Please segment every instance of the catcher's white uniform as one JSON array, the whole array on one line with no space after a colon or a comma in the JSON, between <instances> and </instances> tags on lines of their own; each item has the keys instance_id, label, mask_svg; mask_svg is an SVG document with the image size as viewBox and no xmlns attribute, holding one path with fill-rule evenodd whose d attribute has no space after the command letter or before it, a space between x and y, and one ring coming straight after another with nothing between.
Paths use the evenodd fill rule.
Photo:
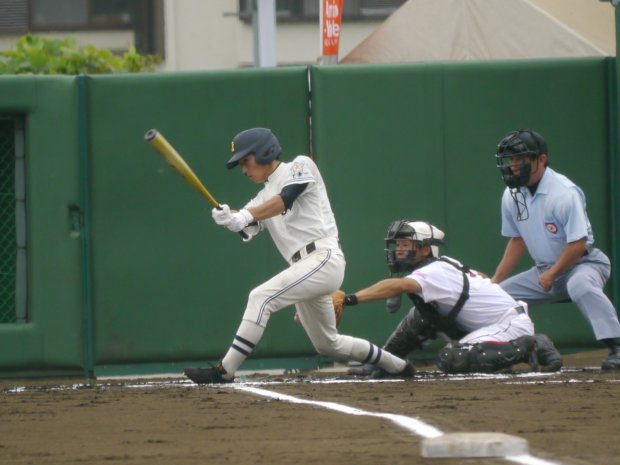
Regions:
<instances>
[{"instance_id":1,"label":"catcher's white uniform","mask_svg":"<svg viewBox=\"0 0 620 465\"><path fill-rule=\"evenodd\" d=\"M494 342L507 342L523 336L534 334L534 325L527 313L527 304L515 300L497 284L492 283L490 279L485 277L474 271L470 271L468 275L469 283L469 297L455 319L455 323L468 334L458 341L461 343ZM463 276L461 271L451 264L437 260L425 266L415 270L407 277L416 280L422 289L421 297L427 302L435 302L438 306L437 310L440 315L446 317L454 307L463 290ZM449 259L453 262L458 263L455 259Z\"/></svg>"}]
</instances>

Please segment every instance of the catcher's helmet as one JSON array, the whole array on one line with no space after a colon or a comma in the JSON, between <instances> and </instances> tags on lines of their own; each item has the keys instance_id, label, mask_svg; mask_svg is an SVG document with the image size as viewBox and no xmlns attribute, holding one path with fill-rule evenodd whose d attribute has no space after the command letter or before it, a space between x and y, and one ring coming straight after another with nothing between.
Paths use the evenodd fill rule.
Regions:
<instances>
[{"instance_id":1,"label":"catcher's helmet","mask_svg":"<svg viewBox=\"0 0 620 465\"><path fill-rule=\"evenodd\" d=\"M233 169L242 158L251 153L255 154L257 164L266 165L278 158L281 152L281 147L278 140L271 130L266 128L253 128L241 132L235 136L231 143L231 151L233 155L226 164L227 169Z\"/></svg>"},{"instance_id":2,"label":"catcher's helmet","mask_svg":"<svg viewBox=\"0 0 620 465\"><path fill-rule=\"evenodd\" d=\"M444 232L429 223L421 221L398 220L391 223L388 228L387 235L385 239L386 247L386 258L388 267L392 273L412 271L419 265L419 261L416 262L416 250L409 250L404 258L398 258L396 252L397 240L408 240L417 242L421 246L425 246L430 245L433 258L438 258L439 254L439 245L443 244Z\"/></svg>"},{"instance_id":3,"label":"catcher's helmet","mask_svg":"<svg viewBox=\"0 0 620 465\"><path fill-rule=\"evenodd\" d=\"M508 133L498 144L497 150L495 155L498 167L502 175L503 180L509 188L517 188L528 184L531 172L531 164L523 159L518 176L512 173L510 166L510 161L511 157L520 156L528 156L534 159L543 154L547 154L547 145L545 140L542 135L534 131L522 129Z\"/></svg>"}]
</instances>

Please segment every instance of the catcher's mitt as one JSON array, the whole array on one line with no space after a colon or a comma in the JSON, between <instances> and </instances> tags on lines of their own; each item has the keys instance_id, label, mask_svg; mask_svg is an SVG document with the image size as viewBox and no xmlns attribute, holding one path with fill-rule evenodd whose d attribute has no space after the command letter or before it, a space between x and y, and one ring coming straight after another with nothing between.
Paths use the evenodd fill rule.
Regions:
<instances>
[{"instance_id":1,"label":"catcher's mitt","mask_svg":"<svg viewBox=\"0 0 620 465\"><path fill-rule=\"evenodd\" d=\"M345 298L346 294L341 290L337 290L332 295L332 299L336 320L336 326L338 327L342 319L344 308L345 302Z\"/></svg>"}]
</instances>

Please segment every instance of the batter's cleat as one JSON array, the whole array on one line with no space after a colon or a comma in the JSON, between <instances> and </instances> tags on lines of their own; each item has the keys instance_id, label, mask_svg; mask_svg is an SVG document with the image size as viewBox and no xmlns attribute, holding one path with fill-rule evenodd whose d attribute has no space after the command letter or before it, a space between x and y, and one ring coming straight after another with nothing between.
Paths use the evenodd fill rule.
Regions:
<instances>
[{"instance_id":1,"label":"batter's cleat","mask_svg":"<svg viewBox=\"0 0 620 465\"><path fill-rule=\"evenodd\" d=\"M399 377L408 378L413 378L415 374L416 371L413 362L406 360L406 364L403 370L399 373Z\"/></svg>"},{"instance_id":2,"label":"batter's cleat","mask_svg":"<svg viewBox=\"0 0 620 465\"><path fill-rule=\"evenodd\" d=\"M233 379L223 378L227 374L220 361L217 365L206 368L194 367L184 368L184 375L197 384L215 384L232 383Z\"/></svg>"},{"instance_id":3,"label":"batter's cleat","mask_svg":"<svg viewBox=\"0 0 620 465\"><path fill-rule=\"evenodd\" d=\"M395 373L389 373L381 368L377 368L371 372L370 377L374 379L388 379L409 378L413 378L415 374L415 368L413 362L407 360L404 368L401 372Z\"/></svg>"},{"instance_id":4,"label":"batter's cleat","mask_svg":"<svg viewBox=\"0 0 620 465\"><path fill-rule=\"evenodd\" d=\"M542 372L555 372L560 371L563 365L561 355L549 337L544 334L535 334L535 353Z\"/></svg>"},{"instance_id":5,"label":"batter's cleat","mask_svg":"<svg viewBox=\"0 0 620 465\"><path fill-rule=\"evenodd\" d=\"M620 370L620 346L615 346L610 348L610 352L602 362L601 369L606 371L609 370Z\"/></svg>"},{"instance_id":6,"label":"batter's cleat","mask_svg":"<svg viewBox=\"0 0 620 465\"><path fill-rule=\"evenodd\" d=\"M372 372L378 369L375 365L369 364L362 364L362 365L350 367L347 372L347 374L351 375L362 376L369 376L373 373Z\"/></svg>"}]
</instances>

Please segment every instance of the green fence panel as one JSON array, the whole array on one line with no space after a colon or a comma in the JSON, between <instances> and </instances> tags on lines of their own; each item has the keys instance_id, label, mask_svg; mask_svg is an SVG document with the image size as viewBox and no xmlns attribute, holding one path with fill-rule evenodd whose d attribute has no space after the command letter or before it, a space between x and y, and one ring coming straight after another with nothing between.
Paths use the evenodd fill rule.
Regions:
<instances>
[{"instance_id":1,"label":"green fence panel","mask_svg":"<svg viewBox=\"0 0 620 465\"><path fill-rule=\"evenodd\" d=\"M327 185L339 229L341 243L347 260L347 270L343 286L347 290L353 291L388 276L383 242L388 224L398 218L425 218L439 225L444 224L443 154L443 136L441 124L442 84L437 79L437 68L430 66L396 66L359 66L315 67L311 69L312 96L313 148ZM402 317L402 313L386 316L381 302L356 307L346 312L341 328L344 333L359 335L381 344Z\"/></svg>"},{"instance_id":2,"label":"green fence panel","mask_svg":"<svg viewBox=\"0 0 620 465\"><path fill-rule=\"evenodd\" d=\"M447 243L441 251L491 274L506 245L500 234L499 202L503 188L493 157L497 140L516 127L534 127L548 138L552 166L585 188L598 246L609 253L613 242L609 167L611 145L609 89L610 59L571 60L318 67L311 67L312 128L309 123L307 67L187 73L77 77L0 77L0 115L22 118L26 133L27 322L0 324L0 372L77 372L119 365L214 360L227 350L241 317L249 291L286 265L265 233L244 244L237 235L212 224L209 203L185 183L144 141L144 132L155 127L180 151L218 201L239 209L258 189L237 170L225 170L231 136L251 126L272 127L282 143L284 160L309 151L312 131L312 149L328 186L348 264L344 288L351 291L387 276L383 240L388 223L397 218L429 219L447 232ZM532 309L537 329L548 333L564 348L593 346L592 332L571 303ZM274 316L253 359L315 355L301 327L292 323L292 308ZM341 330L382 343L404 314L387 315L381 302L349 309Z\"/></svg>"},{"instance_id":3,"label":"green fence panel","mask_svg":"<svg viewBox=\"0 0 620 465\"><path fill-rule=\"evenodd\" d=\"M239 236L215 225L210 217L211 205L180 178L144 140L145 131L157 128L182 155L218 201L238 209L262 187L252 184L238 170L226 171L232 137L241 130L257 126L270 127L277 134L283 147L283 160L309 151L307 68L294 68L203 73L160 74L133 76L99 76L89 78L90 184L91 188L94 340L95 365L184 360L212 360L223 355L230 345L242 315L249 291L286 265L265 232L248 243L242 243ZM284 310L273 318L253 357L264 357L314 353L299 327L292 323L292 311Z\"/></svg>"},{"instance_id":4,"label":"green fence panel","mask_svg":"<svg viewBox=\"0 0 620 465\"><path fill-rule=\"evenodd\" d=\"M520 63L500 62L461 67L447 66L445 74L446 100L454 103L446 108L445 127L449 143L446 147L446 168L448 192L448 232L457 227L458 235L451 234L450 244L463 258L491 274L500 258L507 240L500 235L500 198L504 187L492 156L500 137L512 129L532 127L542 133L547 138L551 167L566 175L583 188L587 197L589 215L595 234L596 245L609 254L611 250L611 222L610 189L608 172L610 155L609 139L608 63L606 59L533 61ZM592 330L574 305L555 304L530 308L538 332L548 333L561 347L595 346ZM522 261L520 269L528 268L533 264L529 258ZM467 233L459 231L459 225L470 225ZM463 141L470 147L463 152Z\"/></svg>"},{"instance_id":5,"label":"green fence panel","mask_svg":"<svg viewBox=\"0 0 620 465\"><path fill-rule=\"evenodd\" d=\"M503 187L493 156L498 141L507 132L522 127L535 128L547 137L552 166L570 177L584 188L588 197L589 212L598 244L604 251L610 248L610 211L607 169L609 161L608 98L608 63L606 59L561 60L472 63L445 63L372 66L313 67L311 71L314 148L330 189L348 265L344 286L352 291L388 275L383 251L385 230L390 221L401 218L427 219L446 231L446 242L441 253L457 258L491 275L502 254L505 241L500 235L500 199ZM556 304L533 309L532 314L538 330L547 332L566 348L594 344L590 328L572 304ZM385 315L383 303L379 302L349 311L342 329L382 342L404 314ZM523 260L521 270L530 266L529 260Z\"/></svg>"},{"instance_id":6,"label":"green fence panel","mask_svg":"<svg viewBox=\"0 0 620 465\"><path fill-rule=\"evenodd\" d=\"M22 118L26 125L26 209L28 274L27 279L27 323L0 325L0 372L22 371L63 370L70 372L79 372L82 360L81 279L79 239L70 233L69 206L78 204L78 148L76 134L78 111L75 78L66 77L0 76L0 114L10 114Z\"/></svg>"}]
</instances>

